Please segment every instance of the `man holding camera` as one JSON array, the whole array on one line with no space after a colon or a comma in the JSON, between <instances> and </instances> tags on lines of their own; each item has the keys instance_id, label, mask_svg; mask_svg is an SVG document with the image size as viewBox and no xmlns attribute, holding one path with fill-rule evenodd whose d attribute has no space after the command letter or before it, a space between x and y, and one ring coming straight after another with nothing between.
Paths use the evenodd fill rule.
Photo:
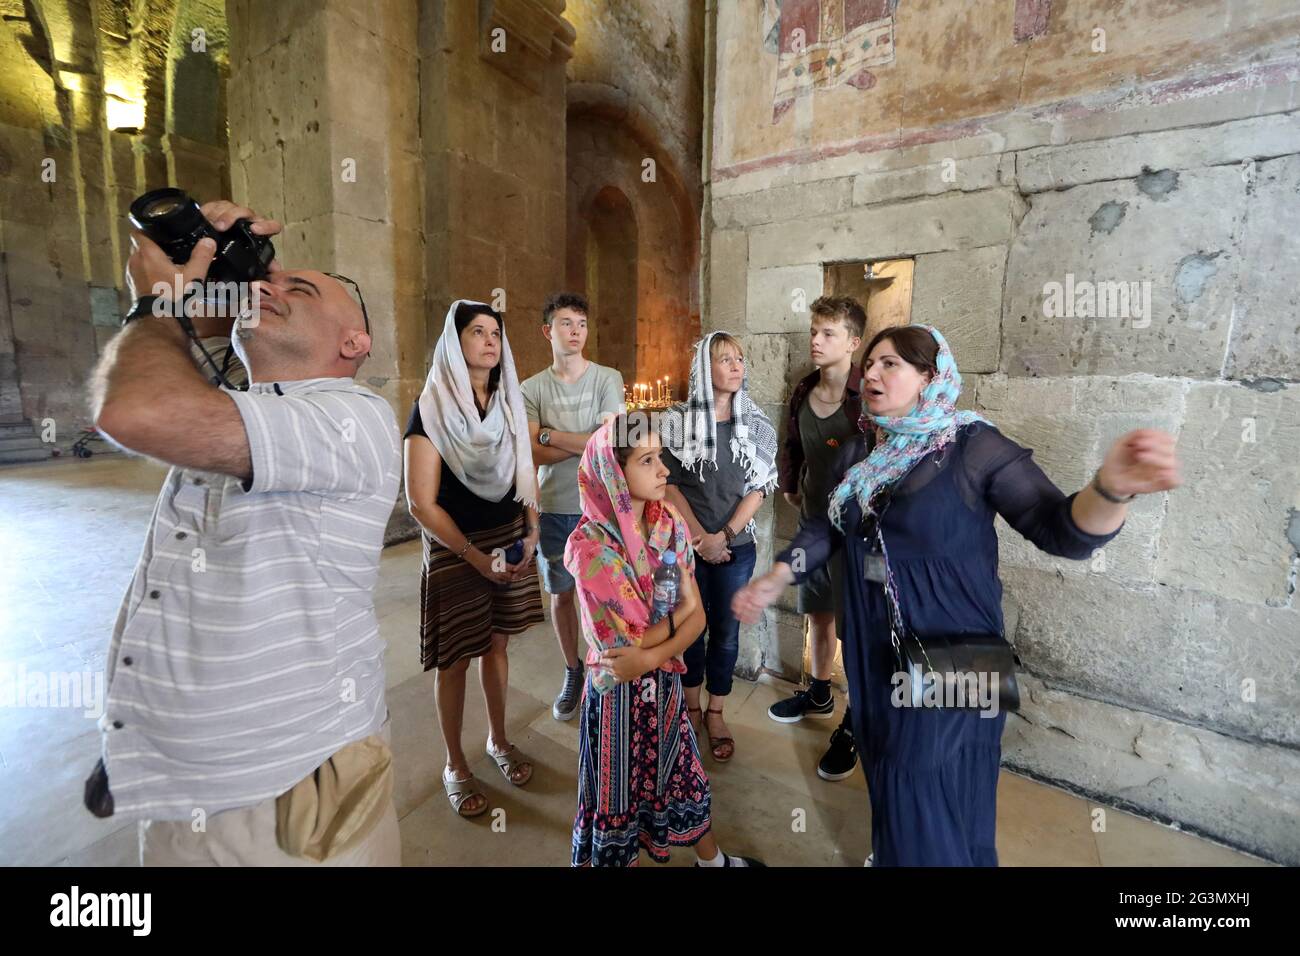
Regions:
<instances>
[{"instance_id":1,"label":"man holding camera","mask_svg":"<svg viewBox=\"0 0 1300 956\"><path fill-rule=\"evenodd\" d=\"M170 463L136 570L119 615L108 654L102 758L86 785L86 805L94 814L139 817L142 863L153 865L399 865L400 857L385 706L384 650L372 601L384 531L397 495L401 463L398 429L388 402L353 380L372 347L366 315L341 282L320 272L266 267L250 285L258 308L235 323L233 342L251 383L246 391L213 386L189 352L203 324L191 318L192 337L182 328L183 303L142 293L202 282L225 253L224 236L235 224L265 238L281 227L229 202L202 207L218 237L199 240L181 267L141 231L135 231L126 278L135 303L126 326L107 347L92 380L93 415L98 429L123 448Z\"/></svg>"}]
</instances>

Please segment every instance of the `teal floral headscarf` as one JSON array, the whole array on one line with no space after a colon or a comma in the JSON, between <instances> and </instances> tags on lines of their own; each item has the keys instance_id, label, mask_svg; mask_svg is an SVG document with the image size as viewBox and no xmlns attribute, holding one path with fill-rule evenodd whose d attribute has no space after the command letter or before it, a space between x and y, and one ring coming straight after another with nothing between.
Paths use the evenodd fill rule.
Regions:
<instances>
[{"instance_id":1,"label":"teal floral headscarf","mask_svg":"<svg viewBox=\"0 0 1300 956\"><path fill-rule=\"evenodd\" d=\"M955 436L958 428L974 422L993 423L971 411L956 411L955 404L961 392L961 378L947 342L940 332L932 326L912 325L928 332L938 343L937 372L921 392L917 404L907 416L893 417L869 415L865 406L858 426L865 432L872 422L887 434L887 440L877 443L866 459L851 467L830 495L828 509L830 518L837 529L843 531L843 510L850 498L856 499L864 515L872 512L870 501L876 491L889 486L907 474L916 463L932 452L944 448Z\"/></svg>"}]
</instances>

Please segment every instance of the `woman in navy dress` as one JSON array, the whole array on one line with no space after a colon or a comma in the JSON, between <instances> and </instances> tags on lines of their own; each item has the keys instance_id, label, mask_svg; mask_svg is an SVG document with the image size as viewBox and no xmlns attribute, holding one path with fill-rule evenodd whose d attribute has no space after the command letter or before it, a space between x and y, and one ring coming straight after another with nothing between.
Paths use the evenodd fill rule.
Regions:
<instances>
[{"instance_id":1,"label":"woman in navy dress","mask_svg":"<svg viewBox=\"0 0 1300 956\"><path fill-rule=\"evenodd\" d=\"M995 514L1046 553L1073 559L1085 559L1119 532L1132 496L1175 488L1179 482L1173 437L1151 429L1131 432L1114 443L1091 484L1067 498L1033 461L1031 451L1016 444L975 413L954 411L961 380L942 334L926 325L884 329L869 345L864 366L862 435L841 449L835 472L841 479L829 498L829 516L803 522L790 548L778 555L772 570L738 594L732 606L738 618L751 623L789 587L839 554L843 569L843 655L854 722L871 801L874 865L996 866L996 795L1005 711L894 706L895 672L899 670L889 627L889 606L881 578L890 577L905 627L920 636L973 632L1003 633Z\"/></svg>"}]
</instances>

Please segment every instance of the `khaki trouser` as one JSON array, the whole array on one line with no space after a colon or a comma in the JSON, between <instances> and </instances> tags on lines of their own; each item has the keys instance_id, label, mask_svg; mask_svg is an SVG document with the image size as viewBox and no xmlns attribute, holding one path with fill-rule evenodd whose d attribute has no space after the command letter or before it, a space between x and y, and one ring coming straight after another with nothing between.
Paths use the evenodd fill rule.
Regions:
<instances>
[{"instance_id":1,"label":"khaki trouser","mask_svg":"<svg viewBox=\"0 0 1300 956\"><path fill-rule=\"evenodd\" d=\"M215 813L207 819L205 832L194 832L190 820L166 821L143 820L139 822L141 866L326 866L401 866L401 843L395 807L391 800L379 823L355 846L323 862L292 856L281 850L277 840L276 798L272 797L256 805ZM390 728L386 721L381 735L388 741Z\"/></svg>"}]
</instances>

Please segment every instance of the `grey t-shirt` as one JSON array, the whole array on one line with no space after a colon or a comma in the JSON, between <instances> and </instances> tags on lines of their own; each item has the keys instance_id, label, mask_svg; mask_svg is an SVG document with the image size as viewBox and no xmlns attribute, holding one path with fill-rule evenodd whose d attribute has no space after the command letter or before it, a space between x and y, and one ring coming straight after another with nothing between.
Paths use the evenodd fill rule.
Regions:
<instances>
[{"instance_id":1,"label":"grey t-shirt","mask_svg":"<svg viewBox=\"0 0 1300 956\"><path fill-rule=\"evenodd\" d=\"M677 486L703 528L710 533L717 533L732 516L744 496L747 480L743 465L732 457L730 446L733 426L731 422L717 422L716 427L717 469L706 463L702 469L697 465L688 470L684 469L677 458L666 449L660 458L669 471L668 482ZM743 529L732 542L732 546L752 543L752 534Z\"/></svg>"},{"instance_id":2,"label":"grey t-shirt","mask_svg":"<svg viewBox=\"0 0 1300 956\"><path fill-rule=\"evenodd\" d=\"M592 362L577 383L567 383L557 378L549 366L520 384L528 420L548 429L575 433L590 432L600 426L603 414L619 414L623 401L623 381L619 371ZM581 514L577 476L580 459L575 455L555 464L539 466L539 504L543 513Z\"/></svg>"}]
</instances>

